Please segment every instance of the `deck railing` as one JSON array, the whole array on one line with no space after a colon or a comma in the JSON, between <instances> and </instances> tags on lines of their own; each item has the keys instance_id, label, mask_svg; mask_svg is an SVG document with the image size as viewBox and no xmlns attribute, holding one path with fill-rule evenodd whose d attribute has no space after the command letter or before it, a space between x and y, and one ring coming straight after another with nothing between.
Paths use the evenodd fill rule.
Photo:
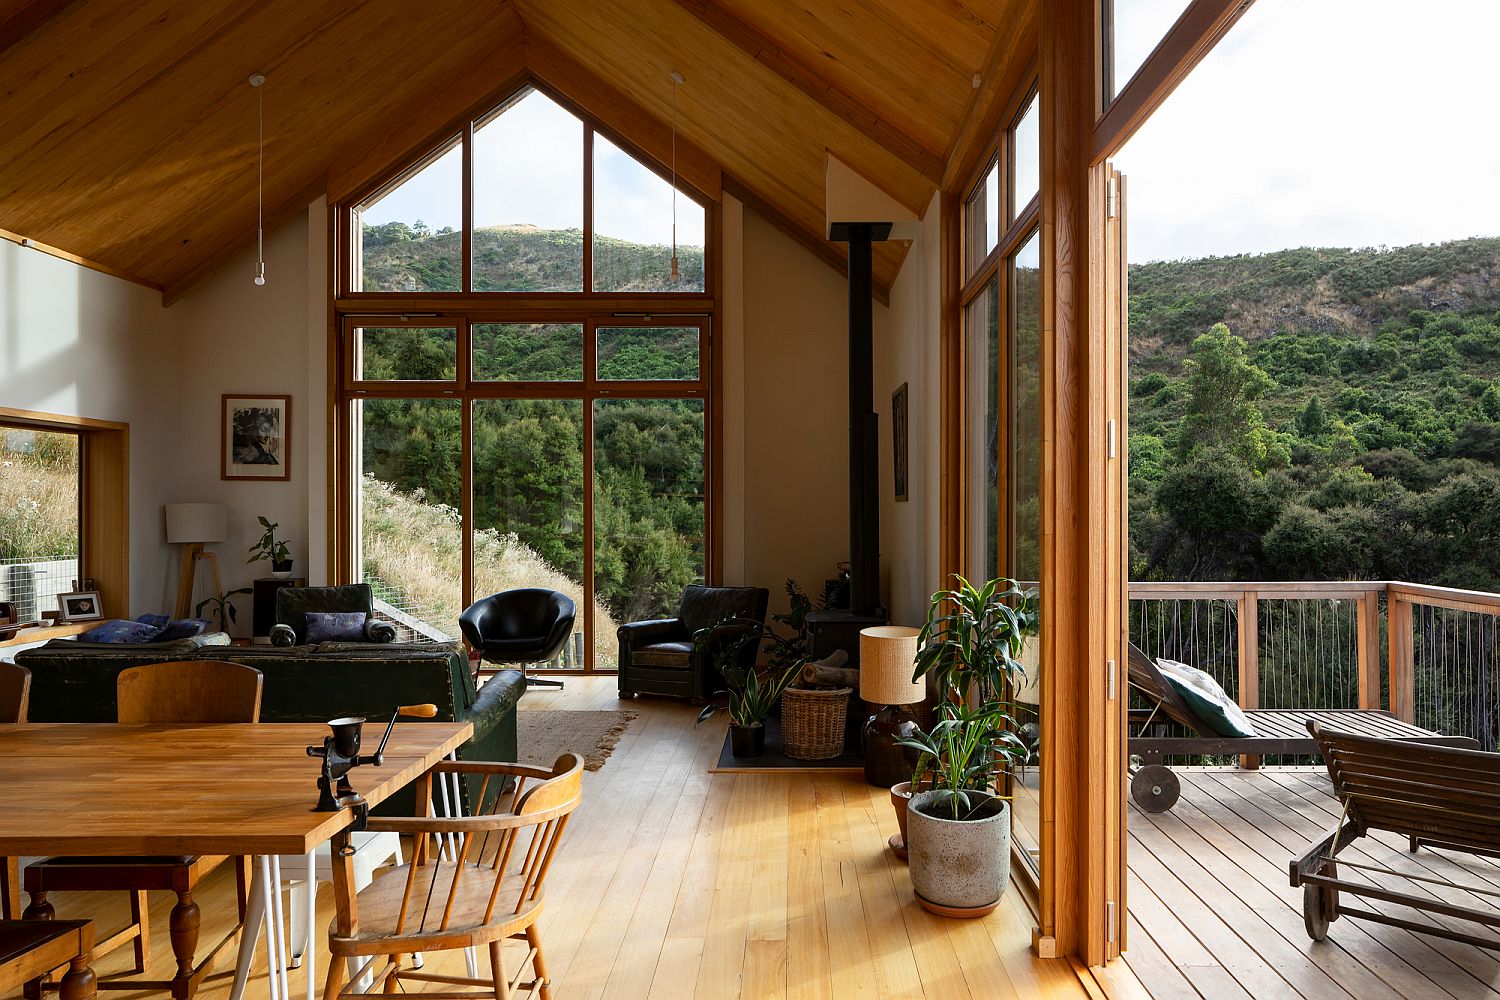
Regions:
<instances>
[{"instance_id":1,"label":"deck railing","mask_svg":"<svg viewBox=\"0 0 1500 1000\"><path fill-rule=\"evenodd\" d=\"M1445 733L1470 736L1492 751L1500 741L1500 595L1391 581L1347 582L1139 582L1130 584L1130 638L1151 656L1177 659L1210 672L1245 708L1386 708L1403 719Z\"/></svg>"}]
</instances>

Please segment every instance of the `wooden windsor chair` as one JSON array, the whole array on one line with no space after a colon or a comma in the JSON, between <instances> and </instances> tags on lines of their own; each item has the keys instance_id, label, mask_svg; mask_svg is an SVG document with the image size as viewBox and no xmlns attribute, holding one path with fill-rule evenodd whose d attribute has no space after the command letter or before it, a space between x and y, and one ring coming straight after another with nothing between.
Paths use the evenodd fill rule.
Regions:
<instances>
[{"instance_id":1,"label":"wooden windsor chair","mask_svg":"<svg viewBox=\"0 0 1500 1000\"><path fill-rule=\"evenodd\" d=\"M0 723L16 724L27 722L31 675L29 670L15 664L0 662ZM20 892L19 859L12 857L0 858L0 919L12 920L20 918Z\"/></svg>"},{"instance_id":2,"label":"wooden windsor chair","mask_svg":"<svg viewBox=\"0 0 1500 1000\"><path fill-rule=\"evenodd\" d=\"M355 996L348 986L370 972L374 989L397 993L404 981L471 987L466 991L423 993L434 1000L486 996L508 1000L519 990L552 998L537 922L544 905L544 884L570 815L581 801L583 759L571 752L559 757L551 770L507 763L445 760L418 782L418 802L429 802L432 779L446 774L483 775L477 803L488 802L491 782L500 790L514 781L514 788L497 796L484 814L465 817L370 817L367 829L413 836L412 862L395 868L353 897L344 919L354 932L341 936L338 918L330 932L330 960L323 1000ZM463 949L487 945L491 964L491 978L463 977L405 968L402 961L411 954ZM507 939L524 940L528 948L513 977L507 977L502 946ZM529 962L534 976L529 982L520 982ZM363 964L338 961L363 957ZM383 955L385 966L374 968Z\"/></svg>"}]
</instances>

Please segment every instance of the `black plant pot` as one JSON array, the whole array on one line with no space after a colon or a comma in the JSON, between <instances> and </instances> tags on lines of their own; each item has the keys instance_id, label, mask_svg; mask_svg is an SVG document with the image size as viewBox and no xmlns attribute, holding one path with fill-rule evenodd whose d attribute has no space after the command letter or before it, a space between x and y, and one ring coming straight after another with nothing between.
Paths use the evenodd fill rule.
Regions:
<instances>
[{"instance_id":1,"label":"black plant pot","mask_svg":"<svg viewBox=\"0 0 1500 1000\"><path fill-rule=\"evenodd\" d=\"M765 726L761 722L750 726L730 725L731 751L733 756L739 758L757 757L763 755L765 746Z\"/></svg>"},{"instance_id":2,"label":"black plant pot","mask_svg":"<svg viewBox=\"0 0 1500 1000\"><path fill-rule=\"evenodd\" d=\"M293 565L293 560L287 560L282 562L272 561L272 567L273 575L282 578L290 577Z\"/></svg>"}]
</instances>

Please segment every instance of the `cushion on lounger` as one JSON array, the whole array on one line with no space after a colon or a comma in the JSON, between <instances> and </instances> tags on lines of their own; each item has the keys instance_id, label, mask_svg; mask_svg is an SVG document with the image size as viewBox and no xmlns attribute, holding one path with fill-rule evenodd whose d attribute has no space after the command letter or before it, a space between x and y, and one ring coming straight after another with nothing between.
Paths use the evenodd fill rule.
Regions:
<instances>
[{"instance_id":1,"label":"cushion on lounger","mask_svg":"<svg viewBox=\"0 0 1500 1000\"><path fill-rule=\"evenodd\" d=\"M1163 676L1195 713L1208 725L1216 731L1199 735L1248 738L1257 735L1247 715L1210 675L1203 671L1176 661L1159 659L1157 664Z\"/></svg>"}]
</instances>

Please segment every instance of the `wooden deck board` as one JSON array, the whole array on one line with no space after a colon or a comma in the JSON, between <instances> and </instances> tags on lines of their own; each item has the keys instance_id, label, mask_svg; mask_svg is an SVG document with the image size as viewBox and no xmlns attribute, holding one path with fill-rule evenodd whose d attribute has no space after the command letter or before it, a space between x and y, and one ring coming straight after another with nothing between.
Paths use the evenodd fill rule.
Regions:
<instances>
[{"instance_id":1,"label":"wooden deck board","mask_svg":"<svg viewBox=\"0 0 1500 1000\"><path fill-rule=\"evenodd\" d=\"M1300 891L1290 888L1286 865L1329 828L1339 815L1325 778L1315 769L1267 769L1252 771L1225 769L1179 769L1183 796L1172 812L1153 816L1130 806L1130 938L1126 961L1145 987L1158 999L1201 996L1409 998L1493 998L1500 995L1500 954L1390 927L1347 919L1335 922L1325 943L1312 943L1303 926ZM1500 909L1500 900L1459 889L1413 883L1404 873L1450 878L1471 886L1492 887L1500 877L1500 868L1488 861L1426 851L1411 856L1395 838L1364 839L1345 852L1350 858L1392 870L1385 874L1340 870L1345 877L1489 909ZM1360 901L1374 911L1411 915L1395 905ZM1443 917L1423 921L1454 925Z\"/></svg>"}]
</instances>

